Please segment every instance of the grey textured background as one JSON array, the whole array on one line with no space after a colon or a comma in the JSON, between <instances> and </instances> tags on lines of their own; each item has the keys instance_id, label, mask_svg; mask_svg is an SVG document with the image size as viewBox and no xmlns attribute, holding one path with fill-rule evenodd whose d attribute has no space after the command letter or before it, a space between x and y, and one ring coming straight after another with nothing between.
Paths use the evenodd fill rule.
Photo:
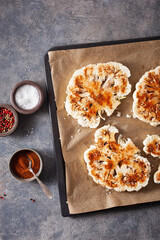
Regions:
<instances>
[{"instance_id":1,"label":"grey textured background","mask_svg":"<svg viewBox=\"0 0 160 240\"><path fill-rule=\"evenodd\" d=\"M48 113L48 104L46 98L41 110L30 116L19 115L20 122L16 131L13 135L0 139L0 195L7 194L4 200L0 199L0 239L5 240L33 240L47 240L51 239L70 240L74 239L79 240L123 239L128 240L147 240L160 239L159 223L160 221L160 212L159 203L149 204L109 210L104 212L92 213L74 217L64 218L60 215L60 210L56 176L56 169L54 155L54 150L52 146L51 122ZM44 56L48 49L54 46L74 44L143 37L156 36L160 35L160 0L139 0L135 1L131 0L77 0L73 1L69 0L31 0L0 0L0 102L10 103L10 91L17 82L28 79L39 83L46 95L45 84L45 79ZM36 182L28 183L22 183L14 179L10 174L8 168L9 158L13 152L24 147L28 147L37 150L43 158L44 166L40 179L50 188L54 196L53 201L47 199ZM36 198L36 203L30 202L30 198Z\"/></svg>"}]
</instances>

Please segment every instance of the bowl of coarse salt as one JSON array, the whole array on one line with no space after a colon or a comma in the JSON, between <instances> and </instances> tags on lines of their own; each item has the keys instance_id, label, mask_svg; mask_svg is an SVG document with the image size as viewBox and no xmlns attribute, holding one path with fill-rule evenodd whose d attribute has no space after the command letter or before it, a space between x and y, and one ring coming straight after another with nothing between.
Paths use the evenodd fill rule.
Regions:
<instances>
[{"instance_id":1,"label":"bowl of coarse salt","mask_svg":"<svg viewBox=\"0 0 160 240\"><path fill-rule=\"evenodd\" d=\"M27 80L25 81L19 82L13 89L11 92L10 97L11 103L14 108L20 113L25 114L31 114L35 112L40 108L42 104L44 99L44 95L42 90L38 84L32 81Z\"/></svg>"}]
</instances>

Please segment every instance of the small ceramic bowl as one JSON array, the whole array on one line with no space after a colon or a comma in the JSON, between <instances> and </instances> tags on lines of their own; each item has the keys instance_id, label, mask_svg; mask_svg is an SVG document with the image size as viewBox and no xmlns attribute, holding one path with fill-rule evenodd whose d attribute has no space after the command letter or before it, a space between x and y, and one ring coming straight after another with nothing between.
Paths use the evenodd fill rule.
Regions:
<instances>
[{"instance_id":1,"label":"small ceramic bowl","mask_svg":"<svg viewBox=\"0 0 160 240\"><path fill-rule=\"evenodd\" d=\"M13 158L14 160L15 162L16 156L17 155L20 153L23 153L24 151L27 152L25 151L30 151L34 153L38 156L40 162L40 166L38 172L36 174L37 178L39 176L42 170L43 166L42 158L41 157L36 151L32 149L24 148L25 149L21 149L13 153L13 154L10 159L9 164L9 169L13 177L14 177L18 180L24 182L30 182L34 180L35 180L35 176L34 176L30 178L25 179L20 177L16 175L15 171L13 171Z\"/></svg>"},{"instance_id":2,"label":"small ceramic bowl","mask_svg":"<svg viewBox=\"0 0 160 240\"><path fill-rule=\"evenodd\" d=\"M44 100L44 95L42 90L40 86L35 82L27 80L20 82L17 84L15 86L11 92L10 96L10 100L12 105L16 110L18 112L22 114L31 114L35 112L41 107ZM16 91L21 87L25 85L30 85L34 87L35 87L39 94L39 99L38 104L34 107L30 109L25 109L19 106L18 105L16 102L15 97Z\"/></svg>"},{"instance_id":3,"label":"small ceramic bowl","mask_svg":"<svg viewBox=\"0 0 160 240\"><path fill-rule=\"evenodd\" d=\"M14 119L14 125L13 126L9 131L0 133L0 137L4 137L9 135L13 133L17 127L18 123L18 117L17 113L13 107L8 104L2 103L0 103L0 108L5 108L9 110L13 113Z\"/></svg>"}]
</instances>

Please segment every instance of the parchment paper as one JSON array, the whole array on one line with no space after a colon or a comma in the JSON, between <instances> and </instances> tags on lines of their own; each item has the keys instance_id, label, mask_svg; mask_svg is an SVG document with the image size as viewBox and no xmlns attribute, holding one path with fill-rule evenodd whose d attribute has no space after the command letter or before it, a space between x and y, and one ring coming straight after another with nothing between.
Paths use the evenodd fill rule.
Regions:
<instances>
[{"instance_id":1,"label":"parchment paper","mask_svg":"<svg viewBox=\"0 0 160 240\"><path fill-rule=\"evenodd\" d=\"M146 72L160 65L160 40L143 42L89 48L69 50L53 51L49 52L49 59L57 109L58 120L62 150L65 163L66 175L67 199L69 210L71 214L81 213L105 209L111 208L117 206L130 205L140 203L156 201L160 201L160 185L153 183L153 175L160 163L160 159L147 156L148 159L151 163L152 169L149 184L138 192L124 192L120 193L113 190L109 194L104 187L95 183L89 175L83 157L84 152L90 145L94 143L94 134L97 129L84 128L78 125L77 121L70 116L68 116L64 106L64 104L66 97L66 89L69 81L74 71L89 64L100 63L112 61L120 62L129 68L131 72L131 76L129 80L132 85L132 91L126 98L121 101L121 105L117 109L122 113L121 117L116 117L117 111L116 109L111 117L106 117L106 121L102 120L99 128L106 124L110 124L116 126L125 138L131 138L132 140L141 150L142 155L146 157L143 151L143 146L142 142L146 138L147 134L160 134L160 127L153 127L137 119L130 118L126 118L126 114L132 114L132 94L135 89L135 85L142 75Z\"/></svg>"}]
</instances>

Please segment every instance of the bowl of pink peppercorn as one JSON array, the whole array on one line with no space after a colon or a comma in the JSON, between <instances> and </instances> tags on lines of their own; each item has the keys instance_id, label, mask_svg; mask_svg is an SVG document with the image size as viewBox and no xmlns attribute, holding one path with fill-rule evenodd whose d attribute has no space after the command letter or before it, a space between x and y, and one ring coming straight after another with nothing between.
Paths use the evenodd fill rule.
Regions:
<instances>
[{"instance_id":1,"label":"bowl of pink peppercorn","mask_svg":"<svg viewBox=\"0 0 160 240\"><path fill-rule=\"evenodd\" d=\"M18 117L17 113L13 107L8 104L2 103L0 103L0 137L8 136L9 135L14 132L18 124Z\"/></svg>"}]
</instances>

